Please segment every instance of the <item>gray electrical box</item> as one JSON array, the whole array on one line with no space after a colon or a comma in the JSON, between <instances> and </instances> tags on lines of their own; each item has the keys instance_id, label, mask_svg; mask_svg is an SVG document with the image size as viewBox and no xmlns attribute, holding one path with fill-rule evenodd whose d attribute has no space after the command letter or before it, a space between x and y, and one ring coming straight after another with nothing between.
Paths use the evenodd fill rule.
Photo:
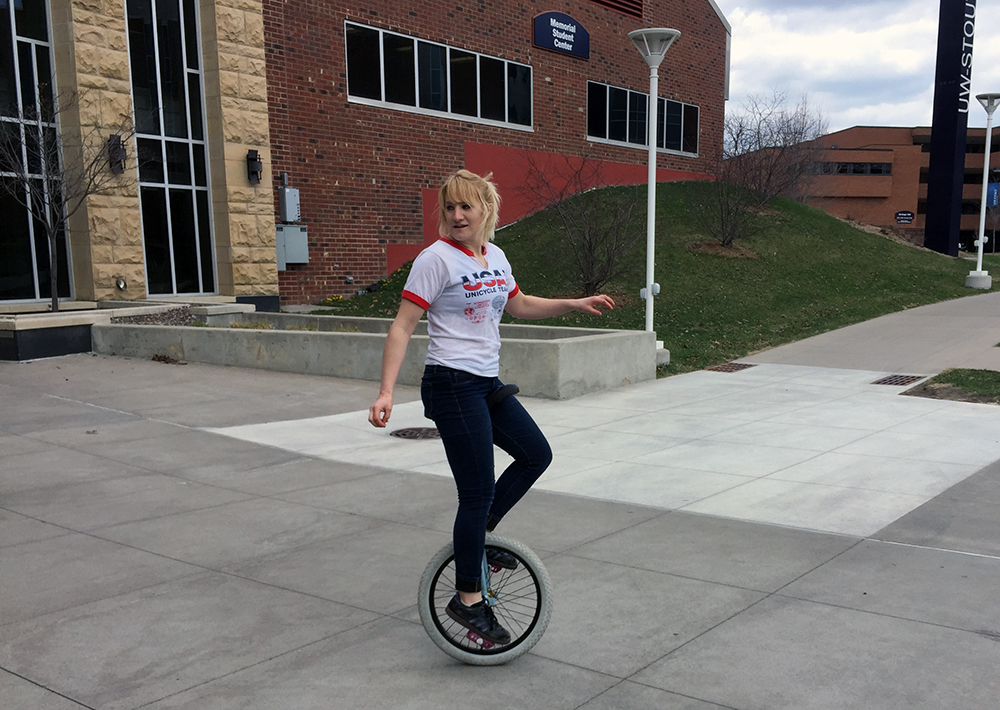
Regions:
<instances>
[{"instance_id":1,"label":"gray electrical box","mask_svg":"<svg viewBox=\"0 0 1000 710\"><path fill-rule=\"evenodd\" d=\"M284 222L298 222L301 218L301 211L299 193L299 189L282 185L279 189L279 221Z\"/></svg>"},{"instance_id":2,"label":"gray electrical box","mask_svg":"<svg viewBox=\"0 0 1000 710\"><path fill-rule=\"evenodd\" d=\"M287 264L302 263L309 263L308 244L308 234L307 227L303 225L276 225L277 266L278 270L285 270Z\"/></svg>"}]
</instances>

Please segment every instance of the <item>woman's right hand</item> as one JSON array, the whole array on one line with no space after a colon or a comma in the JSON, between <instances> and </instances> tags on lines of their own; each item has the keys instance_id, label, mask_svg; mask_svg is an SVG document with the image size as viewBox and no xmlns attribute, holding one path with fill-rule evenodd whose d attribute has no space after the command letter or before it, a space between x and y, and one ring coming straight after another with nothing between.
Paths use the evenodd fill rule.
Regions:
<instances>
[{"instance_id":1,"label":"woman's right hand","mask_svg":"<svg viewBox=\"0 0 1000 710\"><path fill-rule=\"evenodd\" d=\"M376 400L371 406L369 410L369 422L374 426L380 428L385 428L390 417L392 408L392 394L380 393Z\"/></svg>"}]
</instances>

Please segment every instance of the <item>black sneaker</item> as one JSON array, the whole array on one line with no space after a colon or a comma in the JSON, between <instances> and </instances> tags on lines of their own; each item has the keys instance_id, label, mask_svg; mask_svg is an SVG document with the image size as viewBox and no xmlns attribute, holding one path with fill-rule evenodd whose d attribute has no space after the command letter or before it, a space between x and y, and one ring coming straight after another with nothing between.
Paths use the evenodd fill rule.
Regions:
<instances>
[{"instance_id":1,"label":"black sneaker","mask_svg":"<svg viewBox=\"0 0 1000 710\"><path fill-rule=\"evenodd\" d=\"M487 546L485 549L487 563L494 566L510 570L516 569L518 565L518 560L510 553L501 549Z\"/></svg>"},{"instance_id":2,"label":"black sneaker","mask_svg":"<svg viewBox=\"0 0 1000 710\"><path fill-rule=\"evenodd\" d=\"M483 600L471 606L463 605L457 594L446 607L446 612L449 617L463 626L478 634L488 641L501 645L510 643L511 639L510 635L497 621L491 607Z\"/></svg>"}]
</instances>

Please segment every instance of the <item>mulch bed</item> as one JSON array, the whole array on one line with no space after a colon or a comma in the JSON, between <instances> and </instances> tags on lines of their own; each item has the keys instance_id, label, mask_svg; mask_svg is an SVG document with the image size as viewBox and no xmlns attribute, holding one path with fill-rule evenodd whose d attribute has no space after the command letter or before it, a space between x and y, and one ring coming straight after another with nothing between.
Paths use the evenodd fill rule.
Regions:
<instances>
[{"instance_id":1,"label":"mulch bed","mask_svg":"<svg viewBox=\"0 0 1000 710\"><path fill-rule=\"evenodd\" d=\"M196 319L191 315L189 306L182 306L158 313L130 316L112 317L111 322L113 324L152 325L185 326L192 325Z\"/></svg>"}]
</instances>

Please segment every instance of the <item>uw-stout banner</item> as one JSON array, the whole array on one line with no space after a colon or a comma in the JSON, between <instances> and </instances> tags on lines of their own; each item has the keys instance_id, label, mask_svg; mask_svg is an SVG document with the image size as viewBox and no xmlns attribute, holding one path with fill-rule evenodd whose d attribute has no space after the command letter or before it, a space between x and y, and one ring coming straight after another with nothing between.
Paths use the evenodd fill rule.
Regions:
<instances>
[{"instance_id":1,"label":"uw-stout banner","mask_svg":"<svg viewBox=\"0 0 1000 710\"><path fill-rule=\"evenodd\" d=\"M924 245L933 250L954 256L958 255L968 117L971 100L971 86L976 14L976 0L939 0L940 7L927 200Z\"/></svg>"},{"instance_id":2,"label":"uw-stout banner","mask_svg":"<svg viewBox=\"0 0 1000 710\"><path fill-rule=\"evenodd\" d=\"M589 49L590 39L589 32L583 28L577 20L563 13L557 12L548 12L535 16L534 21L534 45L543 48L571 55L583 59L589 59Z\"/></svg>"}]
</instances>

